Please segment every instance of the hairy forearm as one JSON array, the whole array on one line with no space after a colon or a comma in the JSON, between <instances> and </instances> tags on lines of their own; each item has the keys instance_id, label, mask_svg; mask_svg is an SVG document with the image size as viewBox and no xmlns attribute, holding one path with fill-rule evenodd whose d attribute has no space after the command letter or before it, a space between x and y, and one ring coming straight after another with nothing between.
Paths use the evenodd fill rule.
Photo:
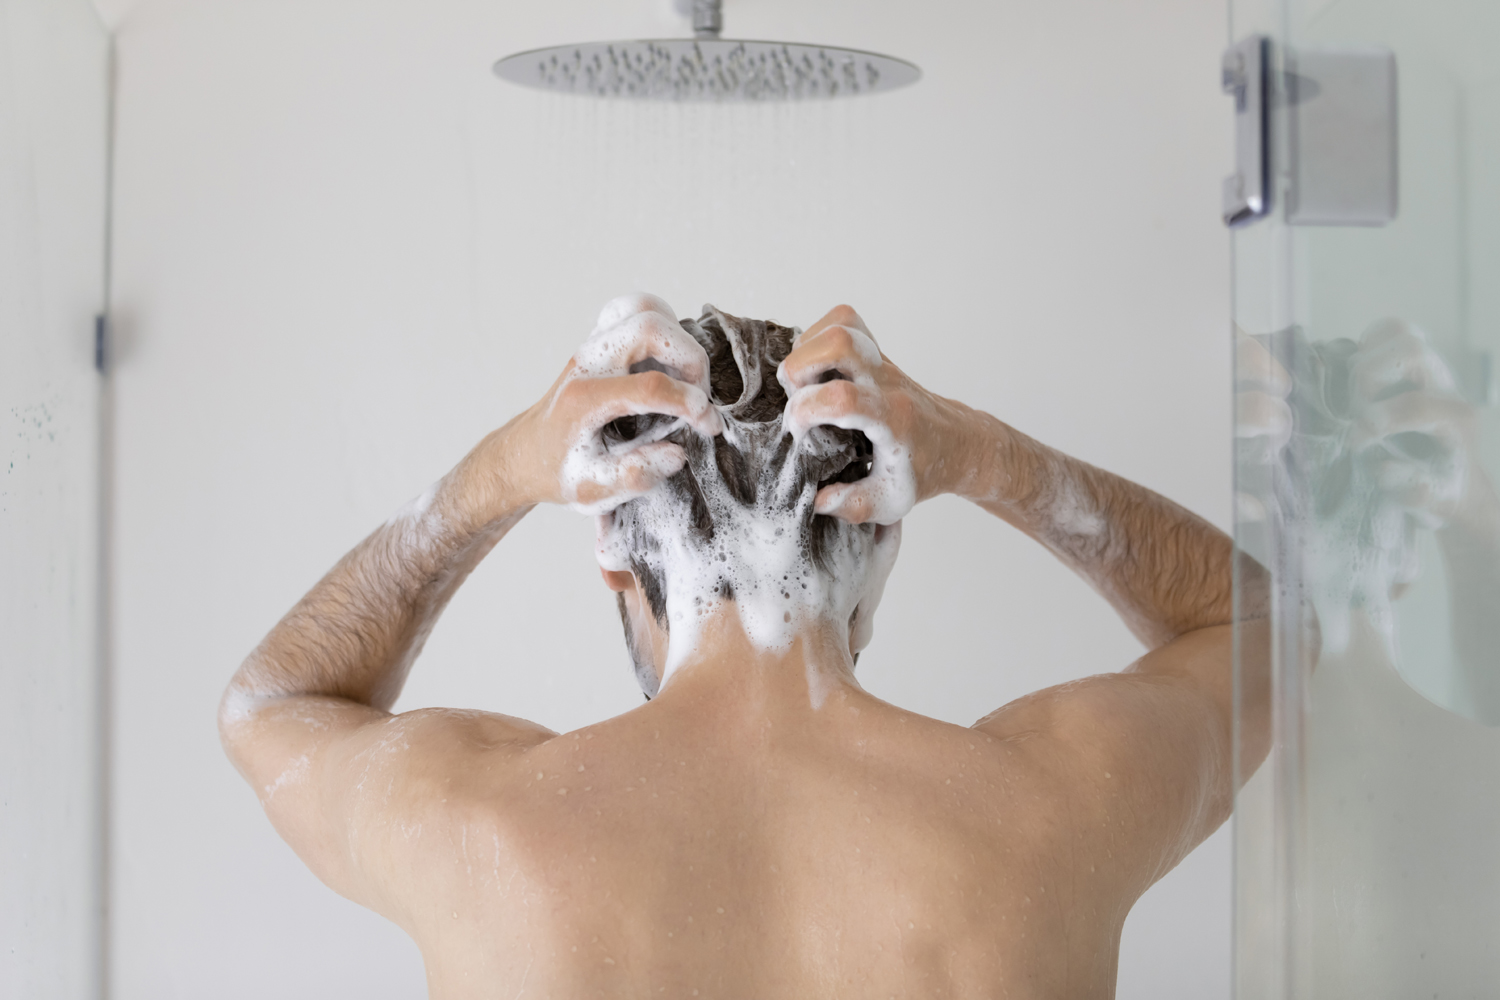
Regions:
<instances>
[{"instance_id":1,"label":"hairy forearm","mask_svg":"<svg viewBox=\"0 0 1500 1000\"><path fill-rule=\"evenodd\" d=\"M972 423L976 446L970 472L955 490L1042 543L1107 599L1141 641L1152 649L1195 629L1228 623L1232 616L1232 543L1229 537L1199 517L1154 492L1041 444L988 415L975 413Z\"/></svg>"},{"instance_id":2,"label":"hairy forearm","mask_svg":"<svg viewBox=\"0 0 1500 1000\"><path fill-rule=\"evenodd\" d=\"M505 447L504 432L496 432L420 499L414 501L348 553L281 621L246 660L232 680L226 701L273 699L296 695L319 695L337 697L384 710L393 704L433 625L460 583L531 506L507 489L494 452Z\"/></svg>"}]
</instances>

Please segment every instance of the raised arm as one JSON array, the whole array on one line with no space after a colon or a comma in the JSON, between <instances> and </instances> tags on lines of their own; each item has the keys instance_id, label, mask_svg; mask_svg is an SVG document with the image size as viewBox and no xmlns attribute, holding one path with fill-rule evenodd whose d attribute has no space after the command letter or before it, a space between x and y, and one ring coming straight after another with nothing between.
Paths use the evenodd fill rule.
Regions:
<instances>
[{"instance_id":1,"label":"raised arm","mask_svg":"<svg viewBox=\"0 0 1500 1000\"><path fill-rule=\"evenodd\" d=\"M792 394L789 406L793 433L824 423L861 430L873 441L876 461L867 480L826 487L818 499L818 511L856 522L893 523L919 501L944 493L963 495L1039 541L1095 587L1150 650L1189 632L1230 622L1233 544L1227 535L1160 495L1041 444L987 414L926 391L881 354L867 328L852 309L840 306L808 329L782 367L781 376Z\"/></svg>"},{"instance_id":2,"label":"raised arm","mask_svg":"<svg viewBox=\"0 0 1500 1000\"><path fill-rule=\"evenodd\" d=\"M1101 854L1132 862L1117 866L1124 879L1144 871L1150 877L1120 888L1124 895L1141 892L1227 817L1230 806L1234 689L1232 645L1234 551L1230 538L1192 513L1145 488L1049 448L991 416L929 393L883 356L854 310L841 306L808 330L782 368L793 430L824 424L863 430L875 446L871 475L863 481L827 486L818 498L818 510L853 521L894 522L919 501L946 492L966 497L1043 544L1105 597L1150 651L1121 673L1094 676L1020 699L981 720L976 727L994 736L1049 748L1039 755L1059 783L1079 792L1079 808L1103 810L1102 822L1116 826ZM1269 699L1263 669L1255 669L1243 702L1246 763L1253 768L1264 751ZM1247 663L1264 666L1265 621L1245 631ZM1265 590L1264 574L1249 562L1240 569L1250 591Z\"/></svg>"},{"instance_id":3,"label":"raised arm","mask_svg":"<svg viewBox=\"0 0 1500 1000\"><path fill-rule=\"evenodd\" d=\"M236 672L221 703L220 730L227 753L255 790L278 831L321 878L338 891L399 921L404 914L385 890L387 880L367 863L399 818L390 809L420 810L426 786L449 788L432 775L463 776L466 757L513 754L554 735L542 727L501 715L433 710L394 716L389 713L430 630L462 581L531 507L540 502L566 503L582 511L602 511L646 491L682 466L680 446L649 440L612 452L600 436L603 426L620 417L649 413L672 415L711 436L720 423L705 394L707 359L656 299L641 297L616 304L543 400L485 439L442 480L349 552L276 626ZM631 370L648 359L680 376Z\"/></svg>"}]
</instances>

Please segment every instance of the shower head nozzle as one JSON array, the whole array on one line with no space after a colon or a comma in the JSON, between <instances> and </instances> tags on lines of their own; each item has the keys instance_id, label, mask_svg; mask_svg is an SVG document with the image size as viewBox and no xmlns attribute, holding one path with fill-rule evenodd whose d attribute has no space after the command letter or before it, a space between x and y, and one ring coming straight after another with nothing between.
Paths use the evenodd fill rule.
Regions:
<instances>
[{"instance_id":1,"label":"shower head nozzle","mask_svg":"<svg viewBox=\"0 0 1500 1000\"><path fill-rule=\"evenodd\" d=\"M846 48L789 43L718 38L722 25L720 0L691 0L691 14L697 38L584 43L533 50L512 55L495 62L494 71L502 79L532 88L602 97L674 101L764 102L852 96L899 88L916 82L922 73L915 65L893 57Z\"/></svg>"}]
</instances>

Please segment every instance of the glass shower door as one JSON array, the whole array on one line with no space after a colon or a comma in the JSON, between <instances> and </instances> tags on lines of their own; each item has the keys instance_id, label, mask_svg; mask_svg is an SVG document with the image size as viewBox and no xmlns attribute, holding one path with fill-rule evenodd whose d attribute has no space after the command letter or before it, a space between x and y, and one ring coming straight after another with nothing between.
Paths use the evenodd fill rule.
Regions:
<instances>
[{"instance_id":1,"label":"glass shower door","mask_svg":"<svg viewBox=\"0 0 1500 1000\"><path fill-rule=\"evenodd\" d=\"M1500 392L1494 372L1500 333L1500 4L1481 0L1230 0L1236 55L1226 63L1226 87L1239 83L1243 148L1259 127L1245 119L1246 58L1264 56L1264 158L1241 151L1241 182L1225 193L1228 206L1242 208L1233 234L1237 397L1237 538L1242 549L1270 571L1272 585L1263 601L1250 573L1240 594L1246 622L1270 609L1272 642L1264 658L1248 624L1242 626L1236 836L1236 995L1239 999L1500 997L1500 493ZM1247 164L1264 166L1265 189L1245 189ZM1269 705L1269 754L1261 738L1261 705Z\"/></svg>"}]
</instances>

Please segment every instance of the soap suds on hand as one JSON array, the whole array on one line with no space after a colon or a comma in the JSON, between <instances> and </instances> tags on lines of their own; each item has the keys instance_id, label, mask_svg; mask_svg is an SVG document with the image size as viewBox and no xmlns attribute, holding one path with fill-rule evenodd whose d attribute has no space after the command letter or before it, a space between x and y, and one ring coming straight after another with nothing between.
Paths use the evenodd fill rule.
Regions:
<instances>
[{"instance_id":1,"label":"soap suds on hand","mask_svg":"<svg viewBox=\"0 0 1500 1000\"><path fill-rule=\"evenodd\" d=\"M703 624L733 601L747 635L759 648L784 652L798 634L817 623L853 630L852 653L870 640L873 615L900 544L900 526L853 525L816 514L814 507L820 481L854 465L856 447L850 429L785 426L785 403L768 416L764 392L778 400L784 397L767 376L781 358L771 356L771 337L785 337L775 348L784 353L796 331L732 317L706 306L701 321L684 321L678 329L700 352L739 369L732 398L710 398L722 421L722 434L713 439L674 420L662 433L647 420L640 436L682 442L684 467L647 494L601 514L597 522L596 554L603 569L632 572L659 582L669 636L663 683L698 649ZM630 309L648 301L642 296L633 305L610 303L599 324L632 322ZM887 448L890 469L883 469L894 493L900 491L900 455ZM824 686L809 676L810 695L817 704ZM676 365L690 352L683 350L659 361ZM600 344L614 342L596 331Z\"/></svg>"}]
</instances>

